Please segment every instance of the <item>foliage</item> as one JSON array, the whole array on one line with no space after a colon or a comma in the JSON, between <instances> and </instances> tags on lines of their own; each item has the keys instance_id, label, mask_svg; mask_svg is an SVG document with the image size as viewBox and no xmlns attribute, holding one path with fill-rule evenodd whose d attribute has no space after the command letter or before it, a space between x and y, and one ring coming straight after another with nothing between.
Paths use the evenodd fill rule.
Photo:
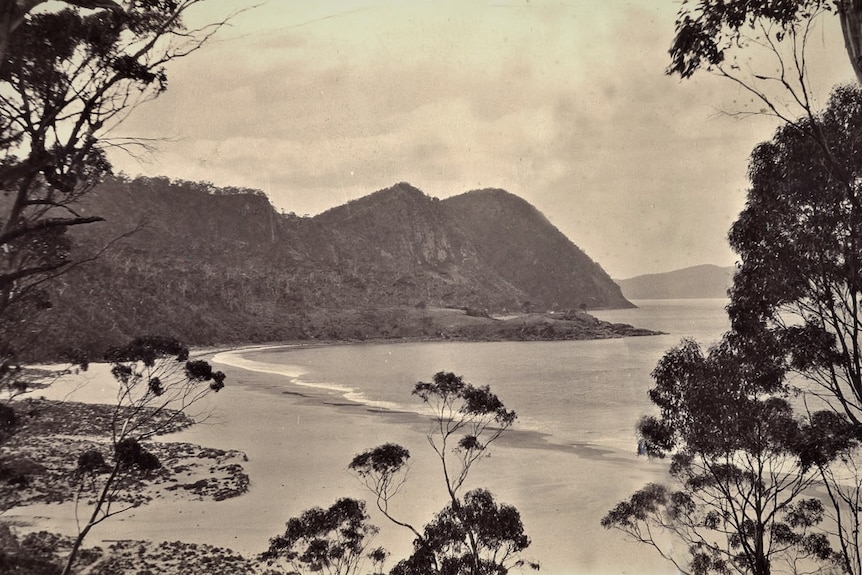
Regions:
<instances>
[{"instance_id":1,"label":"foliage","mask_svg":"<svg viewBox=\"0 0 862 575\"><path fill-rule=\"evenodd\" d=\"M773 140L760 145L752 154L750 173L752 184L746 205L730 232L730 243L744 261L736 276L729 310L734 329L742 335L771 342L785 356L788 367L806 374L833 397L834 407L858 425L862 395L857 383L862 375L854 358L860 327L857 306L862 255L857 248L862 237L862 215L857 181L862 172L857 160L862 150L862 89L842 86L834 91L827 110L817 120L817 127L831 143L831 151L840 172L818 160L818 146L790 127L778 129ZM799 319L789 323L783 316ZM770 221L762 221L767 212Z\"/></svg>"},{"instance_id":2,"label":"foliage","mask_svg":"<svg viewBox=\"0 0 862 575\"><path fill-rule=\"evenodd\" d=\"M414 553L394 567L393 573L404 574L410 573L481 574L506 574L511 567L525 564L519 555L530 545L516 508L496 502L492 494L484 489L471 490L462 496L461 491L473 465L488 453L488 448L514 423L516 416L487 386L475 387L451 372L437 372L431 382L418 382L413 391L433 412L434 427L427 439L441 464L445 486L449 495L449 503L422 531L394 517L389 504L405 483L410 453L403 446L388 443L355 455L349 466L376 497L377 507L390 521L411 531L414 536Z\"/></svg>"},{"instance_id":3,"label":"foliage","mask_svg":"<svg viewBox=\"0 0 862 575\"><path fill-rule=\"evenodd\" d=\"M109 518L135 507L138 503L122 504L120 495L128 486L127 477L149 473L161 467L159 459L142 445L143 441L164 430L169 429L193 407L211 392L217 392L224 387L225 375L202 360L189 360L188 348L176 339L159 336L148 336L135 339L124 346L110 350L105 356L111 365L111 372L118 383L117 398L112 417L106 421L108 428L101 431L110 434L113 448L112 462L106 464L103 454L91 450L80 454L78 460L78 491L76 497L87 491L93 492L94 499L89 517L80 529L68 558L64 573L70 573L82 542L93 527Z\"/></svg>"},{"instance_id":4,"label":"foliage","mask_svg":"<svg viewBox=\"0 0 862 575\"><path fill-rule=\"evenodd\" d=\"M400 484L393 484L392 479L398 475L407 465L410 455L408 450L397 444L387 443L359 454L355 456L349 465L350 469L357 473L369 486L374 492L385 495L390 493L394 494Z\"/></svg>"},{"instance_id":5,"label":"foliage","mask_svg":"<svg viewBox=\"0 0 862 575\"><path fill-rule=\"evenodd\" d=\"M858 439L862 412L862 370L860 366L860 317L859 310L862 226L862 207L859 196L860 168L858 162L862 132L862 88L845 86L835 89L824 112L801 121L803 132L789 126L778 129L772 140L760 145L752 154L750 173L751 184L747 203L730 233L730 243L743 259L735 280L729 310L734 334L767 349L788 370L795 374L799 389L807 399L811 432L799 456L820 472L833 505L830 515L844 557L842 567L850 573L862 573L862 555L859 544L862 480L859 465ZM819 139L805 137L813 131L820 135Z\"/></svg>"},{"instance_id":6,"label":"foliage","mask_svg":"<svg viewBox=\"0 0 862 575\"><path fill-rule=\"evenodd\" d=\"M731 0L726 2L684 1L677 17L675 37L670 51L672 62L668 71L687 78L703 67L708 69L723 65L728 60L728 53L749 47L752 43L747 34L749 30L776 28L780 38L792 33L801 24L813 18L822 11L831 12L839 8L844 2L817 0L796 0L781 2L766 0Z\"/></svg>"},{"instance_id":7,"label":"foliage","mask_svg":"<svg viewBox=\"0 0 862 575\"><path fill-rule=\"evenodd\" d=\"M523 561L518 558L520 553L530 545L530 539L526 536L519 512L513 506L497 503L489 491L482 489L468 491L457 508L450 504L437 514L433 521L424 527L422 539L414 542L414 555L399 562L392 571L392 575L435 574L453 575L465 573L505 574L511 565L524 565ZM479 557L478 566L475 562L475 554L470 543L471 534L475 538ZM433 550L435 557L429 557L428 549Z\"/></svg>"},{"instance_id":8,"label":"foliage","mask_svg":"<svg viewBox=\"0 0 862 575\"><path fill-rule=\"evenodd\" d=\"M102 244L85 249L76 248L70 231L103 221L102 216L81 204L110 171L105 151L112 146L131 151L139 142L106 137L139 103L159 96L167 88L166 63L197 50L225 21L217 22L198 29L188 29L182 20L186 11L204 0L149 1L71 0L51 4L40 0L25 2L7 1L0 12L0 229L0 392L5 396L26 391L32 382L19 368L20 356L46 339L45 327L33 321L53 306L50 286L75 267L93 259L133 228L124 229ZM80 363L81 357L76 353L72 363Z\"/></svg>"},{"instance_id":9,"label":"foliage","mask_svg":"<svg viewBox=\"0 0 862 575\"><path fill-rule=\"evenodd\" d=\"M647 417L638 425L649 453L660 456L671 455L670 473L678 485L676 490L650 483L610 511L602 520L603 527L619 529L638 541L651 546L683 572L695 575L737 572L741 574L768 575L777 561L788 561L792 565L837 560L826 535L812 530L823 520L824 510L820 500L805 495L818 477L798 453L813 437L807 425L796 418L786 396L781 369L770 369L763 356L755 353L728 336L705 357L696 343L688 340L665 354L652 373L656 384L648 394L660 411L659 417ZM676 540L682 541L685 554L672 551Z\"/></svg>"},{"instance_id":10,"label":"foliage","mask_svg":"<svg viewBox=\"0 0 862 575\"><path fill-rule=\"evenodd\" d=\"M687 78L703 68L732 81L763 107L755 110L733 112L773 115L788 124L795 124L797 116L813 117L816 98L810 91L810 69L807 52L817 26L823 16L838 16L844 37L846 52L858 81L862 82L862 6L857 0L729 0L718 2L707 0L684 0L677 14L675 36L670 50L671 62L667 72Z\"/></svg>"},{"instance_id":11,"label":"foliage","mask_svg":"<svg viewBox=\"0 0 862 575\"><path fill-rule=\"evenodd\" d=\"M350 575L358 572L364 558L368 557L379 563L385 556L385 551L379 548L365 554L378 529L369 523L364 502L348 498L341 498L326 510L316 507L305 511L298 517L292 518L287 522L284 534L271 539L269 549L260 556L271 565L282 562L290 566L298 572L321 572L333 575Z\"/></svg>"},{"instance_id":12,"label":"foliage","mask_svg":"<svg viewBox=\"0 0 862 575\"><path fill-rule=\"evenodd\" d=\"M751 397L767 411L744 409L730 418L727 436L750 433L752 416L764 418L765 445L796 465L786 476L801 480L817 472L833 504L830 514L816 509L804 499L788 504L777 524L754 522L754 527L779 533L771 542L789 542L811 556L835 559L846 573L862 573L859 543L862 479L858 462L860 394L858 330L859 210L858 190L859 88L841 87L834 92L824 112L816 110L810 87L807 47L820 17L838 15L850 61L858 80L862 83L862 4L854 0L718 1L684 1L679 12L668 72L686 78L704 68L732 81L766 107L753 112L775 116L783 122L772 140L757 147L751 156L749 201L730 233L730 243L743 260L731 291L731 332L725 339L725 347L734 350L757 395ZM636 531L637 526L662 523L660 510L670 510L672 520L681 515L664 494L650 487L606 516L606 526L617 526L635 534L636 538L657 546L649 532ZM673 403L662 406L662 419L652 418L641 423L641 431L654 441L653 449L688 448L678 441L680 426L664 419ZM708 431L725 410L718 408L716 413L694 411L686 425ZM680 381L709 381L696 362L679 370ZM802 395L803 414L796 420L784 395L794 391ZM828 519L821 533L785 537L792 529L808 528ZM714 500L730 506L746 494L725 490ZM754 548L761 570L769 568L769 549ZM698 442L702 448L726 443L721 429L717 438ZM762 70L751 70L756 54L771 58ZM835 554L825 544L827 532L838 542ZM793 373L795 388L784 379L788 372ZM699 569L723 567L705 561ZM652 400L673 399L658 392ZM745 543L741 534L731 544Z\"/></svg>"}]
</instances>

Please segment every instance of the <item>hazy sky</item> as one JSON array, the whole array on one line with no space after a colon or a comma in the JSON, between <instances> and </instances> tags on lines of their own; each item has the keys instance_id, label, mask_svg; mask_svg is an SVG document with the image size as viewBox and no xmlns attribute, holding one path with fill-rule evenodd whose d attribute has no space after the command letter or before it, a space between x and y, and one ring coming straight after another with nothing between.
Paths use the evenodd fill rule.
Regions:
<instances>
[{"instance_id":1,"label":"hazy sky","mask_svg":"<svg viewBox=\"0 0 862 575\"><path fill-rule=\"evenodd\" d=\"M671 0L494 0L328 1L271 0L237 17L209 46L169 67L169 91L136 111L122 128L124 134L167 139L145 162L113 155L114 165L130 174L157 175L263 189L277 208L310 215L405 180L432 196L443 198L477 188L499 187L525 198L616 279L705 263L732 265L736 259L725 243L727 230L745 201L747 158L754 144L769 138L775 124L762 117L741 120L720 112L743 107L749 98L729 82L705 74L687 82L664 75L678 2ZM816 37L818 94L825 100L830 84L852 80L837 25L830 21ZM238 0L208 0L193 21L213 20L246 3Z\"/></svg>"}]
</instances>

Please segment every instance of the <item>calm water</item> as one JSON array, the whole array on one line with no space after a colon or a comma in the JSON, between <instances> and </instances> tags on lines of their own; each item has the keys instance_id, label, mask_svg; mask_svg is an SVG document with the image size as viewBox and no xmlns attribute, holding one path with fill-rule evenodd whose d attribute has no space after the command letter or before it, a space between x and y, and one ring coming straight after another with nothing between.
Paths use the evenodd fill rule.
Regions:
<instances>
[{"instance_id":1,"label":"calm water","mask_svg":"<svg viewBox=\"0 0 862 575\"><path fill-rule=\"evenodd\" d=\"M227 370L231 386L212 403L212 424L196 425L177 435L175 440L245 451L252 484L249 494L217 503L158 501L120 518L99 532L105 538L181 539L259 553L270 537L283 529L284 521L313 506L329 505L338 497L369 498L369 494L345 468L353 454L388 441L402 442L414 455L409 478L393 507L398 517L421 527L447 502L438 464L429 452L421 402L410 394L414 384L442 370L453 371L476 385L488 384L519 417L515 427L470 474L468 490L481 485L520 511L532 543L526 558L541 561L544 575L670 574L676 571L649 548L628 541L619 533L602 529L599 522L609 509L649 482L666 480L666 462L636 457L635 423L651 409L646 393L652 384L649 374L662 354L688 336L708 345L727 329L723 300L638 301L639 309L595 313L602 319L665 331L664 336L577 342L425 343L248 349L217 354L212 360ZM40 518L42 528L75 533L74 508L43 505L21 511L22 518ZM408 531L388 523L373 509L372 520L382 529L374 545L384 545L397 560L410 553L412 537Z\"/></svg>"},{"instance_id":2,"label":"calm water","mask_svg":"<svg viewBox=\"0 0 862 575\"><path fill-rule=\"evenodd\" d=\"M475 385L490 385L507 406L519 414L518 428L548 433L550 442L563 445L587 444L620 450L631 450L635 442L634 428L637 420L651 410L646 394L652 383L649 375L661 355L685 337L693 337L705 346L715 341L728 328L723 299L638 301L639 309L595 312L600 319L663 331L669 335L592 341L563 342L429 343L377 344L300 348L277 348L244 353L242 359L219 356L219 360L255 370L286 375L286 382L303 387L306 391L399 411L422 411L421 402L410 394L416 381L428 381L437 371L453 371Z\"/></svg>"},{"instance_id":3,"label":"calm water","mask_svg":"<svg viewBox=\"0 0 862 575\"><path fill-rule=\"evenodd\" d=\"M331 500L334 494L368 497L355 481L346 483L346 463L351 455L398 436L407 442L415 464L397 505L408 521L421 526L445 503L445 494L437 491L439 470L426 452L426 420L410 414L422 413L423 403L410 394L416 381L428 381L438 370L453 371L475 385L489 385L519 417L515 427L471 475L471 485L489 488L502 500L518 507L532 541L527 558L541 561L545 575L665 574L675 571L650 548L627 541L619 532L602 530L599 523L606 512L649 482L666 480L666 462L636 457L635 422L651 410L646 391L653 385L649 374L664 352L689 336L709 346L728 328L723 300L638 301L639 309L597 312L599 318L664 331L662 336L574 342L431 343L378 344L258 349L219 353L213 361L269 375L246 380L268 398L254 409L262 441L238 447L250 452L250 463L270 462L275 480L279 469L326 468L299 485L282 485L293 500L284 500L279 519ZM312 406L311 418L329 422L332 439L306 454L288 439L278 441L279 433L288 433L294 402L278 399L303 395L303 404ZM263 520L274 504L267 492L266 469L255 469L257 485L234 520L226 513L219 521L239 523L252 511ZM408 555L412 536L374 516L383 528L378 540L398 558ZM372 412L358 427L340 428L339 418L364 406Z\"/></svg>"}]
</instances>

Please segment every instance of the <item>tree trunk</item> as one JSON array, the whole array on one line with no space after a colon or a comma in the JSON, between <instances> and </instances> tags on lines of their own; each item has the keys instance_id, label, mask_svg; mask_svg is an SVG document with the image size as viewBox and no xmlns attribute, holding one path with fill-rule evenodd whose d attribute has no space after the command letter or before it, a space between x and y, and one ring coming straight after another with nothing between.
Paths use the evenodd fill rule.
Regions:
<instances>
[{"instance_id":1,"label":"tree trunk","mask_svg":"<svg viewBox=\"0 0 862 575\"><path fill-rule=\"evenodd\" d=\"M862 0L843 0L837 4L842 31L845 43L845 47L858 82L862 85Z\"/></svg>"},{"instance_id":2,"label":"tree trunk","mask_svg":"<svg viewBox=\"0 0 862 575\"><path fill-rule=\"evenodd\" d=\"M771 571L771 562L767 555L765 546L766 528L764 524L758 519L755 529L755 551L753 575L770 575Z\"/></svg>"},{"instance_id":3,"label":"tree trunk","mask_svg":"<svg viewBox=\"0 0 862 575\"><path fill-rule=\"evenodd\" d=\"M10 36L12 32L16 18L17 4L12 0L0 0L0 68L5 62L5 56Z\"/></svg>"},{"instance_id":4,"label":"tree trunk","mask_svg":"<svg viewBox=\"0 0 862 575\"><path fill-rule=\"evenodd\" d=\"M73 566L81 546L86 536L92 527L92 524L88 524L78 535L75 540L61 575L71 575Z\"/></svg>"},{"instance_id":5,"label":"tree trunk","mask_svg":"<svg viewBox=\"0 0 862 575\"><path fill-rule=\"evenodd\" d=\"M89 520L83 529L79 533L74 542L66 563L61 575L71 575L73 566L81 546L89 531L105 517L99 518L101 510L110 497L110 491L120 471L120 463L119 460L114 463L112 470L100 492L99 498L96 502Z\"/></svg>"}]
</instances>

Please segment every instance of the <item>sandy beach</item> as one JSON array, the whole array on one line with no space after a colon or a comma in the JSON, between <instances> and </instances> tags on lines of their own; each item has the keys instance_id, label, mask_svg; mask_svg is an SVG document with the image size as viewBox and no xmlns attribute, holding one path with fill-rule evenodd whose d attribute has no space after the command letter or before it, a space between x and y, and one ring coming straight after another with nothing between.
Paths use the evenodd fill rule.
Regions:
<instances>
[{"instance_id":1,"label":"sandy beach","mask_svg":"<svg viewBox=\"0 0 862 575\"><path fill-rule=\"evenodd\" d=\"M409 553L412 539L408 531L388 523L373 507L370 494L346 468L354 454L386 442L401 443L413 454L409 481L393 506L394 515L420 527L446 503L439 467L427 443L428 421L416 413L384 411L347 401L333 392L292 386L283 376L254 372L218 362L218 353L206 357L227 374L227 388L212 397L199 415L206 420L183 431L160 439L244 452L249 461L242 463L251 480L249 493L219 502L159 500L98 526L86 541L91 546L118 539L175 540L230 548L248 556L265 550L269 538L283 531L285 521L312 506L327 507L340 497L350 496L368 500L373 521L382 529L375 543L393 552L387 568ZM525 556L542 564L542 572L550 574L673 573L673 569L646 548L624 540L619 533L603 531L598 522L610 507L650 481L663 480L665 464L589 445L561 446L546 442L541 433L515 430L494 447L491 458L479 462L466 487L485 487L520 510L527 532L534 541ZM111 403L114 398L113 381L106 365L94 364L84 376L67 378L38 394L53 399ZM76 532L73 505L39 505L15 508L2 516L26 530L46 529L68 534Z\"/></svg>"}]
</instances>

